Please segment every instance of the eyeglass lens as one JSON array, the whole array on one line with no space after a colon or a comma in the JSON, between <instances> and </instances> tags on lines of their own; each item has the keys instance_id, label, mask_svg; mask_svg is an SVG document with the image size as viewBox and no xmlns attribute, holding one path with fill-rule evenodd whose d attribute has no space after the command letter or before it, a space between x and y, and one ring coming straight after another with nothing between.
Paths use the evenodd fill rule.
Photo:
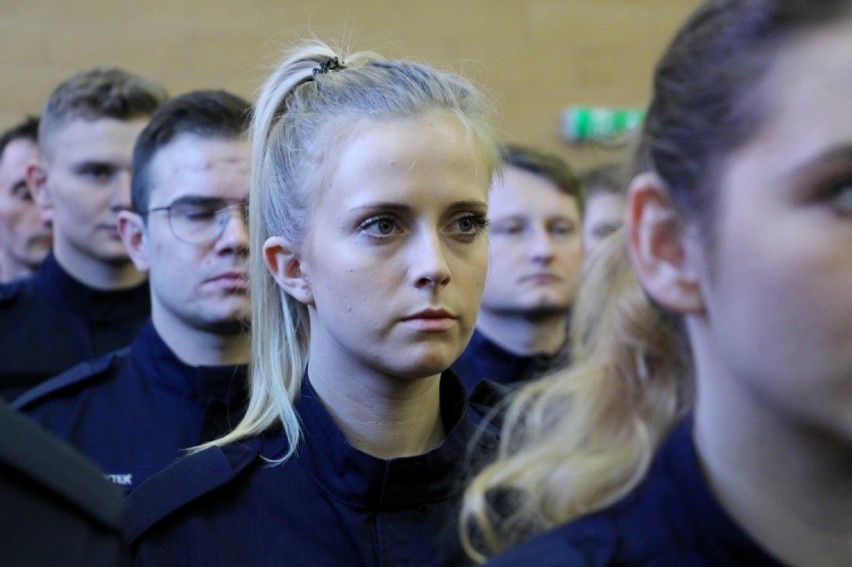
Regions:
<instances>
[{"instance_id":1,"label":"eyeglass lens","mask_svg":"<svg viewBox=\"0 0 852 567\"><path fill-rule=\"evenodd\" d=\"M190 243L201 243L216 240L223 232L235 211L240 212L240 222L247 223L246 204L243 202L227 201L223 199L194 199L184 201L178 200L169 207L169 220L171 228L176 237Z\"/></svg>"}]
</instances>

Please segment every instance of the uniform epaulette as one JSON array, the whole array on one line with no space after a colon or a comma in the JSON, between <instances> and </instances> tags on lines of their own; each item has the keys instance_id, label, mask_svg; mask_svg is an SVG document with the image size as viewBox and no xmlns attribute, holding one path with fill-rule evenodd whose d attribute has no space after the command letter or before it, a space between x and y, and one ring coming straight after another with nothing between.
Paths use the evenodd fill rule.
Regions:
<instances>
[{"instance_id":1,"label":"uniform epaulette","mask_svg":"<svg viewBox=\"0 0 852 567\"><path fill-rule=\"evenodd\" d=\"M82 362L74 366L58 375L39 384L22 395L11 404L12 408L18 410L26 410L28 406L41 399L71 386L82 384L97 378L111 368L119 358L129 353L130 346L122 349L94 359Z\"/></svg>"},{"instance_id":2,"label":"uniform epaulette","mask_svg":"<svg viewBox=\"0 0 852 567\"><path fill-rule=\"evenodd\" d=\"M149 478L129 494L127 504L126 538L131 545L149 529L167 516L202 496L232 481L237 475L254 461L260 453L259 442L252 442L224 447L213 447L180 459L170 466Z\"/></svg>"}]
</instances>

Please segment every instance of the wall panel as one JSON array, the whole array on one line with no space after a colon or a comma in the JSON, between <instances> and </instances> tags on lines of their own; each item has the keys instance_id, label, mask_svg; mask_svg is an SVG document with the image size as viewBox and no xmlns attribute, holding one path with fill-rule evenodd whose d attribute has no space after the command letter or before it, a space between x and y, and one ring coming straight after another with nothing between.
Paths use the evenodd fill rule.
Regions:
<instances>
[{"instance_id":1,"label":"wall panel","mask_svg":"<svg viewBox=\"0 0 852 567\"><path fill-rule=\"evenodd\" d=\"M52 88L69 74L94 65L119 65L146 74L164 84L173 93L204 87L223 87L250 98L284 43L313 34L396 57L412 57L463 72L484 85L495 95L501 114L501 130L507 139L540 145L562 154L580 168L609 158L611 151L593 147L571 147L560 138L559 111L568 104L643 105L647 102L652 65L675 29L698 0L354 0L178 0L0 0L0 126L8 126L26 113L37 113Z\"/></svg>"}]
</instances>

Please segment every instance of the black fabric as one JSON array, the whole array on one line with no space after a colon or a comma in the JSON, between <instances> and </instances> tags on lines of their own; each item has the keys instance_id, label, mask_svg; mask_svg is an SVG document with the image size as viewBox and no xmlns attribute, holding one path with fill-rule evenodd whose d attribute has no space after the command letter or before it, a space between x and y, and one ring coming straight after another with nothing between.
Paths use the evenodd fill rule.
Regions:
<instances>
[{"instance_id":1,"label":"black fabric","mask_svg":"<svg viewBox=\"0 0 852 567\"><path fill-rule=\"evenodd\" d=\"M104 480L97 467L68 446L0 403L0 516L3 526L0 532L0 562L5 565L49 566L60 565L130 565L129 554L121 534L124 503L121 491Z\"/></svg>"}]
</instances>

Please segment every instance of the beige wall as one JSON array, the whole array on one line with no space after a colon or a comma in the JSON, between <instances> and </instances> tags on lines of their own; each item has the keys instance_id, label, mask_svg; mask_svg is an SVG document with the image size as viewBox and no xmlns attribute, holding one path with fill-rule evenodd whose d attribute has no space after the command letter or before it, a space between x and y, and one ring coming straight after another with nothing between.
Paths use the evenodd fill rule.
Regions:
<instances>
[{"instance_id":1,"label":"beige wall","mask_svg":"<svg viewBox=\"0 0 852 567\"><path fill-rule=\"evenodd\" d=\"M373 49L391 57L409 57L463 72L483 85L497 97L504 139L547 147L582 167L608 159L611 149L571 146L560 138L560 110L568 104L641 106L647 103L652 65L676 27L699 0L331 0L18 0L0 0L0 75L3 79L0 97L0 126L7 127L26 113L36 113L54 86L71 73L96 65L118 65L153 77L175 94L195 88L221 87L250 98L283 44L312 33L335 43L345 42L358 49Z\"/></svg>"}]
</instances>

